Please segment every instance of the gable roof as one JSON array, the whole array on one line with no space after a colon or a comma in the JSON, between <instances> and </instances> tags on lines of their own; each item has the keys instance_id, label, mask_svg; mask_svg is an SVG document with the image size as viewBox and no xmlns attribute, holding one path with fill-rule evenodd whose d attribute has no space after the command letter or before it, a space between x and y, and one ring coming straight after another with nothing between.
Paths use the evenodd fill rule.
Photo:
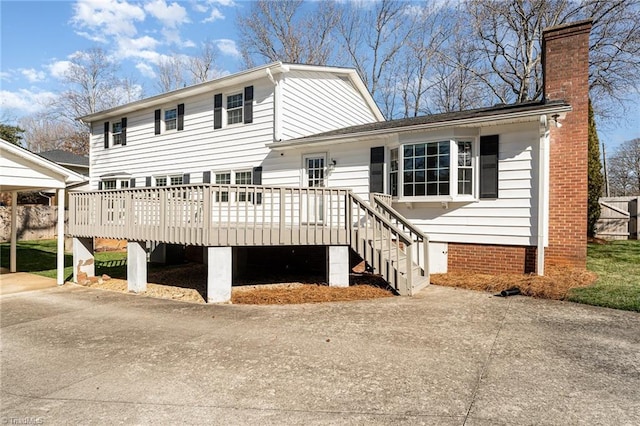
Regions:
<instances>
[{"instance_id":1,"label":"gable roof","mask_svg":"<svg viewBox=\"0 0 640 426\"><path fill-rule=\"evenodd\" d=\"M464 126L478 126L497 121L531 120L540 115L562 115L572 110L571 106L563 101L538 101L518 104L501 105L456 112L452 112L363 124L334 130L295 139L274 142L266 145L275 149L302 145L304 144L325 142L370 136L409 132L447 127Z\"/></svg>"},{"instance_id":2,"label":"gable roof","mask_svg":"<svg viewBox=\"0 0 640 426\"><path fill-rule=\"evenodd\" d=\"M47 151L41 152L37 154L53 162L64 166L68 166L89 167L89 158L85 156L78 155L68 151L60 150L51 150Z\"/></svg>"},{"instance_id":3,"label":"gable roof","mask_svg":"<svg viewBox=\"0 0 640 426\"><path fill-rule=\"evenodd\" d=\"M272 79L275 75L287 73L291 71L310 71L330 73L347 77L361 95L372 112L380 120L384 120L383 115L355 69L299 64L291 64L280 62L274 62L268 64L218 78L208 81L136 101L124 105L76 118L85 123L89 123L105 119L114 116L119 116L142 109L160 106L168 102L176 101L215 90L220 90L225 87L249 83L259 78L267 78Z\"/></svg>"},{"instance_id":4,"label":"gable roof","mask_svg":"<svg viewBox=\"0 0 640 426\"><path fill-rule=\"evenodd\" d=\"M53 188L63 188L86 182L88 178L38 155L26 149L0 138L0 158L3 165L0 169L0 186L3 191L10 191L37 190ZM23 175L15 175L18 170L27 173Z\"/></svg>"}]
</instances>

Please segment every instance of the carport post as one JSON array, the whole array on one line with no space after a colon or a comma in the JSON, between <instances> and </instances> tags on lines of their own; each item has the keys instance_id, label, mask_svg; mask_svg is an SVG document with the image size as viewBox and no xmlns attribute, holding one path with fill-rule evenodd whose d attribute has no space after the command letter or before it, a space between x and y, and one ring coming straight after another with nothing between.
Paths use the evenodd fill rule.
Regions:
<instances>
[{"instance_id":1,"label":"carport post","mask_svg":"<svg viewBox=\"0 0 640 426\"><path fill-rule=\"evenodd\" d=\"M64 285L64 245L65 235L64 231L65 213L65 188L61 188L57 190L58 205L57 240L57 285Z\"/></svg>"},{"instance_id":2,"label":"carport post","mask_svg":"<svg viewBox=\"0 0 640 426\"><path fill-rule=\"evenodd\" d=\"M230 301L231 297L232 277L232 247L207 247L208 268L207 283L207 303L222 303Z\"/></svg>"},{"instance_id":3,"label":"carport post","mask_svg":"<svg viewBox=\"0 0 640 426\"><path fill-rule=\"evenodd\" d=\"M15 273L17 270L17 262L16 258L17 254L17 220L18 198L18 191L12 191L11 214L11 224L10 257L10 272Z\"/></svg>"},{"instance_id":4,"label":"carport post","mask_svg":"<svg viewBox=\"0 0 640 426\"><path fill-rule=\"evenodd\" d=\"M132 241L127 241L127 276L128 290L137 293L146 291L147 285L147 265L146 242Z\"/></svg>"}]
</instances>

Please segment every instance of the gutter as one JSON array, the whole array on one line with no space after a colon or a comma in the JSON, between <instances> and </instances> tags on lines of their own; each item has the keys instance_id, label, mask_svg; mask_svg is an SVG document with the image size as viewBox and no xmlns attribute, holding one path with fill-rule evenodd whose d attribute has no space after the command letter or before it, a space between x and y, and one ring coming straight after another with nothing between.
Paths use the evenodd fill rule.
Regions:
<instances>
[{"instance_id":1,"label":"gutter","mask_svg":"<svg viewBox=\"0 0 640 426\"><path fill-rule=\"evenodd\" d=\"M331 143L337 141L343 142L350 139L373 136L379 136L396 133L403 133L452 127L479 124L489 121L507 120L512 119L533 117L542 115L563 114L572 110L572 106L567 105L556 106L556 107L517 112L515 113L497 113L488 116L476 117L445 122L435 122L403 127L396 127L366 131L348 134L349 133L324 136L309 137L282 142L274 142L265 145L274 150L298 147L310 144Z\"/></svg>"}]
</instances>

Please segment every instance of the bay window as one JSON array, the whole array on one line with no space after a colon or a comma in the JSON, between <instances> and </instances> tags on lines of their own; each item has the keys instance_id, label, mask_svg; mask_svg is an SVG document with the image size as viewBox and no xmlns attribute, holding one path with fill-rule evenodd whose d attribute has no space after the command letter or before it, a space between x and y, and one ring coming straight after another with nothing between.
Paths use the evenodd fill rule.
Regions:
<instances>
[{"instance_id":1,"label":"bay window","mask_svg":"<svg viewBox=\"0 0 640 426\"><path fill-rule=\"evenodd\" d=\"M388 191L391 196L407 201L445 201L459 199L469 199L478 198L476 193L477 165L477 142L472 138L466 138L461 140L447 140L411 143L406 143L389 150L389 178Z\"/></svg>"}]
</instances>

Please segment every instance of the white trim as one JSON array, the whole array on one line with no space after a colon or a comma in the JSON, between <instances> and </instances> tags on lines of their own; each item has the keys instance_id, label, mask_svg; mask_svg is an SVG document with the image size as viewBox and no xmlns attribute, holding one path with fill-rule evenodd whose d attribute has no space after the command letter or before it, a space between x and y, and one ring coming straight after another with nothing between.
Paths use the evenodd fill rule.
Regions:
<instances>
[{"instance_id":1,"label":"white trim","mask_svg":"<svg viewBox=\"0 0 640 426\"><path fill-rule=\"evenodd\" d=\"M336 143L343 143L351 141L357 141L366 138L391 134L408 133L426 130L444 129L453 127L472 126L480 127L480 125L496 124L516 120L533 121L539 118L540 115L563 114L572 110L572 107L567 105L553 107L541 108L529 111L513 113L503 112L497 112L491 115L486 116L430 123L365 131L346 134L334 134L326 136L313 136L278 142L269 143L265 145L274 150L281 150L313 145L324 145Z\"/></svg>"},{"instance_id":2,"label":"white trim","mask_svg":"<svg viewBox=\"0 0 640 426\"><path fill-rule=\"evenodd\" d=\"M117 116L139 111L143 109L152 108L156 109L169 102L176 102L194 96L213 92L218 93L228 87L238 86L267 77L265 74L267 70L274 76L294 70L327 72L342 75L347 75L359 92L373 113L380 121L384 121L384 117L363 82L354 69L315 66L296 64L286 64L279 61L261 66L206 82L154 96L127 104L77 118L80 122L89 123L109 119L109 117Z\"/></svg>"},{"instance_id":3,"label":"white trim","mask_svg":"<svg viewBox=\"0 0 640 426\"><path fill-rule=\"evenodd\" d=\"M536 246L537 244L536 259L536 265L537 275L543 276L545 267L545 245L547 237L548 218L548 199L549 195L548 184L548 167L549 135L548 123L547 116L540 116L540 131L538 169L538 203L537 207L538 213L537 229L538 227Z\"/></svg>"}]
</instances>

